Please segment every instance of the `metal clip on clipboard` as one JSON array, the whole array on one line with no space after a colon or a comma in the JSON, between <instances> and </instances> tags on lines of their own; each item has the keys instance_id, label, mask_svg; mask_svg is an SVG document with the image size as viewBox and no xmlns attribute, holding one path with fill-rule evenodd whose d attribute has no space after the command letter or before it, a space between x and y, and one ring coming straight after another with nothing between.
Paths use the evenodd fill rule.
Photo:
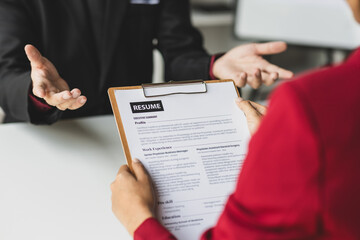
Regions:
<instances>
[{"instance_id":1,"label":"metal clip on clipboard","mask_svg":"<svg viewBox=\"0 0 360 240\"><path fill-rule=\"evenodd\" d=\"M171 81L167 83L147 84L142 84L143 93L146 98L165 96L173 95L178 94L192 94L207 93L207 83L202 80L194 80L190 81Z\"/></svg>"}]
</instances>

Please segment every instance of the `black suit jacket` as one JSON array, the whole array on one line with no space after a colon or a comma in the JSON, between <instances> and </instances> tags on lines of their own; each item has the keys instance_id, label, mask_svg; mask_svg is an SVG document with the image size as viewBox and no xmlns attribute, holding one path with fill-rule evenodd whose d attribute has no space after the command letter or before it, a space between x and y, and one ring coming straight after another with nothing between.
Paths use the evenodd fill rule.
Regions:
<instances>
[{"instance_id":1,"label":"black suit jacket","mask_svg":"<svg viewBox=\"0 0 360 240\"><path fill-rule=\"evenodd\" d=\"M6 122L27 121L38 124L45 123L52 123L61 118L71 118L111 113L110 106L107 95L107 88L115 86L135 85L152 81L153 57L153 48L159 48L165 60L166 80L208 79L210 57L202 47L202 36L191 26L188 0L162 0L158 5L131 4L129 0L109 0L106 9L103 33L100 51L96 51L96 45L92 27L91 15L85 0L0 0L0 105L6 113ZM28 94L31 87L30 65L24 52L24 46L28 43L35 45L57 68L60 74L68 83L71 88L79 88L88 99L87 104L79 110L62 112L57 110L44 114L37 112L29 101Z\"/></svg>"}]
</instances>

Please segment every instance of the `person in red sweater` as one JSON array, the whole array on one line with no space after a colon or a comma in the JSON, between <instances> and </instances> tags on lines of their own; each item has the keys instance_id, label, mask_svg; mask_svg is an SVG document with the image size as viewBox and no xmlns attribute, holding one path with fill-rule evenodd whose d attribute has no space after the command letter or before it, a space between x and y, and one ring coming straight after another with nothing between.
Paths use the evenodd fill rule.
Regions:
<instances>
[{"instance_id":1,"label":"person in red sweater","mask_svg":"<svg viewBox=\"0 0 360 240\"><path fill-rule=\"evenodd\" d=\"M235 192L230 196L223 212L216 225L202 235L202 239L244 239L248 240L255 239L360 239L360 93L360 48L343 64L338 66L328 67L283 84L273 95L269 108L264 116L265 109L251 102L238 100L238 104L247 116L250 129L254 134L249 146L249 152L238 180ZM134 175L127 166L123 166L111 187L114 213L135 239L176 239L153 216L154 198L152 193L151 180L140 161L134 161ZM360 24L360 0L348 0L356 18Z\"/></svg>"}]
</instances>

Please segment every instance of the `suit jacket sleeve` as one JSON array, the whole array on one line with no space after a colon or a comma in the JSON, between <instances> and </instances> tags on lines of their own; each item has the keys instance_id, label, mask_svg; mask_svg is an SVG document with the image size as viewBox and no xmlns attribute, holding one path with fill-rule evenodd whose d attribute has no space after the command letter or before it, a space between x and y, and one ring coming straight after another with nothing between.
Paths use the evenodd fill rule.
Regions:
<instances>
[{"instance_id":1,"label":"suit jacket sleeve","mask_svg":"<svg viewBox=\"0 0 360 240\"><path fill-rule=\"evenodd\" d=\"M303 107L305 100L297 90L286 84L273 98L268 114L264 119L260 128L251 141L248 155L239 178L236 190L230 197L216 226L203 234L202 239L220 240L225 239L231 240L244 239L315 239L321 230L321 216L320 195L322 181L319 140L316 134L316 124L310 111ZM136 231L136 236L141 236L141 240L153 238L160 239L173 239L170 234L166 235L160 225L152 221L148 221Z\"/></svg>"},{"instance_id":2,"label":"suit jacket sleeve","mask_svg":"<svg viewBox=\"0 0 360 240\"><path fill-rule=\"evenodd\" d=\"M192 25L190 19L190 5L188 0L166 0L161 2L161 8L158 27L158 47L163 55L165 62L165 76L166 80L179 80L202 79L206 80L210 78L209 73L210 57L203 47L203 40L201 34Z\"/></svg>"},{"instance_id":3,"label":"suit jacket sleeve","mask_svg":"<svg viewBox=\"0 0 360 240\"><path fill-rule=\"evenodd\" d=\"M0 106L3 108L6 115L5 122L30 122L38 124L46 123L49 124L54 122L61 116L61 112L56 110L50 111L46 113L39 113L31 104L29 97L29 88L31 87L30 66L24 51L24 47L28 42L40 47L40 42L35 38L40 38L39 33L37 31L35 20L31 15L31 11L27 11L27 5L21 1L13 1L5 0L0 2Z\"/></svg>"}]
</instances>

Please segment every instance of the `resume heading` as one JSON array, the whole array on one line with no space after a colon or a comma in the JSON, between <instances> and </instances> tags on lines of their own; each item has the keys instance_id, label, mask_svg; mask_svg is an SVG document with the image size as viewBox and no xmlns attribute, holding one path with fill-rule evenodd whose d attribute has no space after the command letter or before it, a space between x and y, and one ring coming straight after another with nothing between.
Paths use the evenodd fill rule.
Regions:
<instances>
[{"instance_id":1,"label":"resume heading","mask_svg":"<svg viewBox=\"0 0 360 240\"><path fill-rule=\"evenodd\" d=\"M130 103L131 109L133 113L138 113L153 112L157 112L164 111L163 105L161 101L149 101L147 102L138 102Z\"/></svg>"}]
</instances>

